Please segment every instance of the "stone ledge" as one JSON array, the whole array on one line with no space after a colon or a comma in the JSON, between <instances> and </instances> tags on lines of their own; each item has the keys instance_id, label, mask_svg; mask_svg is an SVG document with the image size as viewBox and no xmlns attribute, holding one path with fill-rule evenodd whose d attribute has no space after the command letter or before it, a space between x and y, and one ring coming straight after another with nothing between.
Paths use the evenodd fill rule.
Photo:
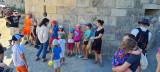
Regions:
<instances>
[{"instance_id":1,"label":"stone ledge","mask_svg":"<svg viewBox=\"0 0 160 72\"><path fill-rule=\"evenodd\" d=\"M116 4L116 8L134 8L134 0L117 0Z\"/></svg>"},{"instance_id":2,"label":"stone ledge","mask_svg":"<svg viewBox=\"0 0 160 72\"><path fill-rule=\"evenodd\" d=\"M111 16L126 16L127 14L127 10L125 9L112 9L111 12Z\"/></svg>"},{"instance_id":3,"label":"stone ledge","mask_svg":"<svg viewBox=\"0 0 160 72\"><path fill-rule=\"evenodd\" d=\"M154 4L143 4L143 8L148 9L160 9L160 5Z\"/></svg>"}]
</instances>

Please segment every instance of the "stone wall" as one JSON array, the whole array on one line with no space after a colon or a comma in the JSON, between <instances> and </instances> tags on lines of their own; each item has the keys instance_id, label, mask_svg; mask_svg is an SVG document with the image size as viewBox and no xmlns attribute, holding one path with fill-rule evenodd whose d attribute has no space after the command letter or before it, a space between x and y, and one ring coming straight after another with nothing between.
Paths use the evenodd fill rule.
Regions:
<instances>
[{"instance_id":1,"label":"stone wall","mask_svg":"<svg viewBox=\"0 0 160 72\"><path fill-rule=\"evenodd\" d=\"M25 2L24 1L26 0L4 0L6 6L19 8L21 9L25 9Z\"/></svg>"},{"instance_id":2,"label":"stone wall","mask_svg":"<svg viewBox=\"0 0 160 72\"><path fill-rule=\"evenodd\" d=\"M66 30L70 27L76 28L75 27L75 25L78 23L82 24L82 29L84 33L85 29L85 23L91 23L94 25L92 29L94 30L96 26L95 27L96 21L97 19L101 19L104 20L104 24L103 26L105 30L103 37L102 52L103 55L113 55L117 49L119 45L122 40L124 34L126 33L130 33L132 29L137 27L138 25L138 23L136 23L142 19L142 18L146 18L150 20L151 25L149 28L153 35L149 45L148 48L151 48L153 44L155 36L155 33L158 26L158 22L159 18L158 15L159 13L160 14L159 10L160 8L160 4L159 0L46 0L45 4L43 1L45 0L25 0L25 8L26 12L31 11L34 15L34 17L40 21L43 19L43 5L46 5L47 11L48 16L46 17L50 19L50 20L54 20L58 21L58 25L62 24L63 25L65 26L65 30ZM152 10L153 9L156 9L157 13L157 14L151 13L155 15L146 15L145 12L149 12L147 11L152 12ZM146 11L146 9L151 9L151 10L149 10Z\"/></svg>"}]
</instances>

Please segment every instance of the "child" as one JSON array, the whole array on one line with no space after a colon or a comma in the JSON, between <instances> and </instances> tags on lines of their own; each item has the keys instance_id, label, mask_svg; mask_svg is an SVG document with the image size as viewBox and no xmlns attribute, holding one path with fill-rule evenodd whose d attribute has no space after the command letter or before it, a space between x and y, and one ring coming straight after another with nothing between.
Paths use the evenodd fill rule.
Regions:
<instances>
[{"instance_id":1,"label":"child","mask_svg":"<svg viewBox=\"0 0 160 72\"><path fill-rule=\"evenodd\" d=\"M21 34L24 34L22 35L26 34L27 36L27 40L25 44L26 46L28 44L30 32L30 27L32 23L30 19L31 18L29 13L25 19L24 18L25 24L24 28Z\"/></svg>"},{"instance_id":2,"label":"child","mask_svg":"<svg viewBox=\"0 0 160 72\"><path fill-rule=\"evenodd\" d=\"M37 48L38 50L39 46L35 44L37 43L35 42L37 34L36 33L37 24L37 20L34 20L33 24L34 23L33 27L32 25L31 38L31 45L32 43L35 47L36 48Z\"/></svg>"},{"instance_id":3,"label":"child","mask_svg":"<svg viewBox=\"0 0 160 72\"><path fill-rule=\"evenodd\" d=\"M28 70L27 66L28 68L26 60L24 53L24 47L20 45L21 39L23 36L24 35L15 34L14 36L13 34L12 40L16 42L15 43L12 47L13 57L13 61L14 65L16 68L17 72L28 72Z\"/></svg>"},{"instance_id":4,"label":"child","mask_svg":"<svg viewBox=\"0 0 160 72\"><path fill-rule=\"evenodd\" d=\"M50 36L49 45L47 50L47 54L48 53L53 40L56 39L57 39L58 35L57 33L58 29L58 25L57 27L56 22L57 21L53 20L50 27L49 26Z\"/></svg>"},{"instance_id":5,"label":"child","mask_svg":"<svg viewBox=\"0 0 160 72\"><path fill-rule=\"evenodd\" d=\"M60 38L60 33L64 33L65 34L64 30L62 25L59 26L58 35L58 41Z\"/></svg>"},{"instance_id":6,"label":"child","mask_svg":"<svg viewBox=\"0 0 160 72\"><path fill-rule=\"evenodd\" d=\"M58 43L57 39L54 39L52 43L53 43L54 47L52 49L52 54L51 59L54 63L54 68L55 72L57 72L57 68L58 68L58 72L60 72L60 53L62 52L61 47L58 47Z\"/></svg>"},{"instance_id":7,"label":"child","mask_svg":"<svg viewBox=\"0 0 160 72\"><path fill-rule=\"evenodd\" d=\"M79 57L80 58L81 57L80 50L81 37L82 30L81 32L80 28L81 26L82 25L78 24L77 23L76 28L74 31L74 36L75 46L75 50L76 58ZM79 52L79 56L78 57L77 50Z\"/></svg>"},{"instance_id":8,"label":"child","mask_svg":"<svg viewBox=\"0 0 160 72\"><path fill-rule=\"evenodd\" d=\"M88 59L88 53L87 48L86 48L90 39L89 38L91 37L92 33L91 29L92 25L93 24L90 23L86 24L86 29L87 29L84 36L85 38L83 42L83 48L82 46L83 53L86 55L81 59L85 60Z\"/></svg>"},{"instance_id":9,"label":"child","mask_svg":"<svg viewBox=\"0 0 160 72\"><path fill-rule=\"evenodd\" d=\"M112 64L114 68L115 67L122 65L128 58L128 54L130 54L139 55L142 51L143 50L139 49L135 51L134 50L136 49L137 45L135 40L131 39L126 39L128 40L123 41L119 47L119 48L116 52L112 60ZM129 69L127 69L127 72L131 72L131 70Z\"/></svg>"},{"instance_id":10,"label":"child","mask_svg":"<svg viewBox=\"0 0 160 72\"><path fill-rule=\"evenodd\" d=\"M61 58L60 62L62 65L62 59L63 61L63 65L65 61L65 55L64 57L65 51L65 45L66 43L65 38L65 34L64 33L60 33L60 40L59 38L58 42L62 50L62 54L61 52L60 57Z\"/></svg>"},{"instance_id":11,"label":"child","mask_svg":"<svg viewBox=\"0 0 160 72\"><path fill-rule=\"evenodd\" d=\"M68 46L67 46L68 48L67 52L67 56L68 56L72 57L73 55L72 56L73 52L73 45L74 41L73 36L73 28L69 28L69 31L67 32L69 32L67 37L68 41ZM70 56L69 54L70 51Z\"/></svg>"}]
</instances>

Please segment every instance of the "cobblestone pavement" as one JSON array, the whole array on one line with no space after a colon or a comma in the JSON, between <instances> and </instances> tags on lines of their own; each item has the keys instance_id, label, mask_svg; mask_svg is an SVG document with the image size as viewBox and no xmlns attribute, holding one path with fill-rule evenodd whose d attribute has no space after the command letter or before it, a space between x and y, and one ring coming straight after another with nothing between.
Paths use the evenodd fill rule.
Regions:
<instances>
[{"instance_id":1,"label":"cobblestone pavement","mask_svg":"<svg viewBox=\"0 0 160 72\"><path fill-rule=\"evenodd\" d=\"M77 58L74 57L70 58L66 58L66 64L61 66L61 72L112 72L111 67L112 67L111 62L111 57L105 56L103 56L104 67L102 68L101 69L99 63L94 65L94 64L91 63L95 60L94 59L84 60ZM25 48L25 54L29 68L28 67L29 71L30 72L52 72L54 71L54 67L52 66L48 66L47 62L43 63L40 59L40 61L34 61L35 56L37 52L37 49L36 49L31 46L27 45L23 47ZM9 33L9 29L5 27L5 21L2 19L0 19L0 24L1 24L0 28L0 32L2 35L1 39L0 40L1 43L5 46L8 48L5 52L4 62L8 65L15 68L13 64L12 57L13 59L13 55L10 47L7 47L8 45L8 38L10 38ZM160 44L159 40L160 38L160 32L157 32L160 31L160 28L158 29L156 34L157 34L156 39L154 44L155 44L153 48L148 49L148 59L149 63L148 68L144 71L141 72L155 72L157 64L156 58L156 54L158 51L157 47L158 48ZM51 53L50 53L48 54L47 55L47 59L50 59ZM15 69L14 72L16 72Z\"/></svg>"}]
</instances>

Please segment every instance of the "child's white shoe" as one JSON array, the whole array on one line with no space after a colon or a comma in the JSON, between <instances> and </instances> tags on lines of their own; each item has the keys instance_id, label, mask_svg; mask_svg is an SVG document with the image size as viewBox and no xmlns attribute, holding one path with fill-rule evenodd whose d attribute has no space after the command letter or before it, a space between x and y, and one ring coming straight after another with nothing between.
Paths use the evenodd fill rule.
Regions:
<instances>
[{"instance_id":1,"label":"child's white shoe","mask_svg":"<svg viewBox=\"0 0 160 72\"><path fill-rule=\"evenodd\" d=\"M78 58L78 55L76 53L76 58Z\"/></svg>"},{"instance_id":2,"label":"child's white shoe","mask_svg":"<svg viewBox=\"0 0 160 72\"><path fill-rule=\"evenodd\" d=\"M81 58L82 56L83 55L79 54L78 58Z\"/></svg>"}]
</instances>

